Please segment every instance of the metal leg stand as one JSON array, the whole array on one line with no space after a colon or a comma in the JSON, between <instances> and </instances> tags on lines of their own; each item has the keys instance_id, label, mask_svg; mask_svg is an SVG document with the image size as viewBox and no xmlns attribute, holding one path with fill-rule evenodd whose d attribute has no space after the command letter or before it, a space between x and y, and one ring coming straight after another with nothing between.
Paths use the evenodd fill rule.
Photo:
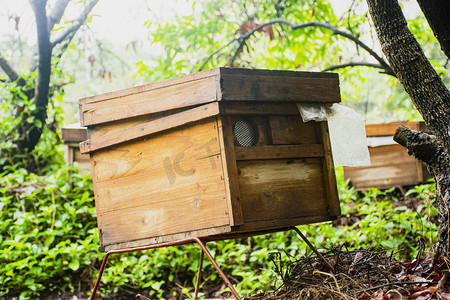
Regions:
<instances>
[{"instance_id":1,"label":"metal leg stand","mask_svg":"<svg viewBox=\"0 0 450 300\"><path fill-rule=\"evenodd\" d=\"M237 300L241 300L241 298L231 283L215 261L214 259L203 243L200 238L194 237L195 238L190 238L172 242L169 242L152 245L131 248L127 248L115 250L111 250L107 252L102 262L97 279L94 286L92 293L90 297L90 300L94 299L98 288L100 283L101 278L105 268L108 257L112 254L133 252L163 247L178 245L193 242L199 244L202 250L201 261L203 261L203 253L207 255L212 264L222 278L226 284L230 289L233 295ZM200 268L202 263L201 262L199 266ZM199 279L196 280L199 281Z\"/></svg>"},{"instance_id":2,"label":"metal leg stand","mask_svg":"<svg viewBox=\"0 0 450 300\"><path fill-rule=\"evenodd\" d=\"M194 300L197 300L198 296L199 289L201 277L202 275L202 270L204 257L204 253L205 252L201 251L200 256L200 258L198 270L197 274L196 283L194 295Z\"/></svg>"},{"instance_id":3,"label":"metal leg stand","mask_svg":"<svg viewBox=\"0 0 450 300\"><path fill-rule=\"evenodd\" d=\"M331 271L333 273L335 272L334 267L330 265L330 264L318 251L310 242L301 232L297 227L292 227L291 229L297 232L297 233L310 248L319 258Z\"/></svg>"}]
</instances>

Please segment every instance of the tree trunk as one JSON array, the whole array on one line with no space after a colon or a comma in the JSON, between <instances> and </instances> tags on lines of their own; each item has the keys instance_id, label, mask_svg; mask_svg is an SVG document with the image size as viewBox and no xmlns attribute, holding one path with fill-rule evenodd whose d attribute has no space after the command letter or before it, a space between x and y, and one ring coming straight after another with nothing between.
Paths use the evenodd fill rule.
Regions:
<instances>
[{"instance_id":1,"label":"tree trunk","mask_svg":"<svg viewBox=\"0 0 450 300\"><path fill-rule=\"evenodd\" d=\"M439 212L440 228L438 239L437 251L448 258L450 252L449 239L450 175L448 150L450 149L450 137L449 133L450 119L450 93L425 56L420 46L409 30L401 9L396 0L367 0L371 17L374 23L382 48L383 52L395 73L418 110L431 130L434 136L402 128L397 131L395 138L398 142L408 148L409 153L426 162L431 173L435 178L438 208Z\"/></svg>"}]
</instances>

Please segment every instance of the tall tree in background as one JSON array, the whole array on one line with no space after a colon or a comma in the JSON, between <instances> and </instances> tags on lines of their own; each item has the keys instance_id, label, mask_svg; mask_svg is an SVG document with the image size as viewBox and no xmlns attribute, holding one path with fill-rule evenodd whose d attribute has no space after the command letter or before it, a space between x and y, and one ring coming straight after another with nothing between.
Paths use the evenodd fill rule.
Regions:
<instances>
[{"instance_id":1,"label":"tall tree in background","mask_svg":"<svg viewBox=\"0 0 450 300\"><path fill-rule=\"evenodd\" d=\"M22 98L18 105L13 105L14 114L19 121L13 130L18 133L17 138L10 140L9 148L14 153L4 153L0 156L10 155L9 161L4 159L0 161L0 173L6 162L15 163L13 156L17 157L26 158L36 146L40 139L46 124L48 103L51 97L50 82L52 67L62 55L75 34L85 21L88 15L99 0L92 0L86 1L84 9L79 16L68 25L61 29L55 30L55 25L61 21L70 0L57 0L47 4L47 0L28 0L34 13L37 31L37 43L34 56L28 74L22 76L0 52L0 67L5 73L8 79L3 84L14 84L19 92L11 96ZM36 76L30 75L36 72ZM8 99L13 101L18 99Z\"/></svg>"},{"instance_id":2,"label":"tall tree in background","mask_svg":"<svg viewBox=\"0 0 450 300\"><path fill-rule=\"evenodd\" d=\"M428 164L428 168L435 179L440 223L440 230L438 236L438 252L448 259L450 252L449 232L450 183L450 92L424 54L419 44L409 30L400 6L396 0L367 0L369 10L382 46L382 50L395 73L434 135L414 131L401 126L397 131L394 139L407 148L409 152ZM450 6L447 0L417 0L444 53L450 59Z\"/></svg>"}]
</instances>

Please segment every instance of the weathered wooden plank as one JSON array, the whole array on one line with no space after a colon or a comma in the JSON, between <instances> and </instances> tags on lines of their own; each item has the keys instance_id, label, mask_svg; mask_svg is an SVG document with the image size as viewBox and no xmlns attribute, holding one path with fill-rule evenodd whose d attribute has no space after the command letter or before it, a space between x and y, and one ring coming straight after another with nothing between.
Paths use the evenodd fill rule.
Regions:
<instances>
[{"instance_id":1,"label":"weathered wooden plank","mask_svg":"<svg viewBox=\"0 0 450 300\"><path fill-rule=\"evenodd\" d=\"M78 143L87 139L87 129L86 127L82 127L79 123L76 123L65 126L61 129L62 133L62 139L64 143L74 143L72 142Z\"/></svg>"},{"instance_id":2,"label":"weathered wooden plank","mask_svg":"<svg viewBox=\"0 0 450 300\"><path fill-rule=\"evenodd\" d=\"M255 75L251 76L234 74L233 75L223 74L221 77L221 86L220 90L221 94L220 100L237 101L264 101L303 102L312 102L325 103L340 102L340 96L339 81L335 78L315 78L293 77L265 76L259 76Z\"/></svg>"},{"instance_id":3,"label":"weathered wooden plank","mask_svg":"<svg viewBox=\"0 0 450 300\"><path fill-rule=\"evenodd\" d=\"M406 127L414 130L418 130L421 128L419 122L391 122L393 123L373 124L367 124L366 127L366 134L368 137L383 136L393 136L400 125L402 125Z\"/></svg>"},{"instance_id":4,"label":"weathered wooden plank","mask_svg":"<svg viewBox=\"0 0 450 300\"><path fill-rule=\"evenodd\" d=\"M107 135L100 136L96 138L80 143L80 147L81 153L87 153L115 145L134 140L138 138L144 137L170 129L172 129L198 121L207 118L218 115L219 113L219 108L217 103L209 103L189 110L154 120L128 128L116 131Z\"/></svg>"},{"instance_id":5,"label":"weathered wooden plank","mask_svg":"<svg viewBox=\"0 0 450 300\"><path fill-rule=\"evenodd\" d=\"M221 112L222 114L239 116L240 115L269 115L273 116L278 115L299 115L297 104L293 103L284 103L281 105L278 103L261 102L257 101L245 102L222 101L220 104Z\"/></svg>"},{"instance_id":6,"label":"weathered wooden plank","mask_svg":"<svg viewBox=\"0 0 450 300\"><path fill-rule=\"evenodd\" d=\"M319 124L322 138L324 153L323 166L324 182L326 194L326 198L328 203L329 214L335 216L340 216L341 212L336 182L336 177L333 158L332 153L331 144L329 136L328 122L320 122Z\"/></svg>"},{"instance_id":7,"label":"weathered wooden plank","mask_svg":"<svg viewBox=\"0 0 450 300\"><path fill-rule=\"evenodd\" d=\"M148 114L174 109L182 107L187 107L211 102L216 100L216 86L214 77L207 77L196 80L188 81L149 90L139 93L126 94L121 92L119 97L106 97L105 101L99 99L90 101L86 100L80 100L80 104L81 122L83 126L87 126Z\"/></svg>"},{"instance_id":8,"label":"weathered wooden plank","mask_svg":"<svg viewBox=\"0 0 450 300\"><path fill-rule=\"evenodd\" d=\"M308 144L304 145L278 145L274 146L270 145L268 146L246 147L235 147L236 160L245 160L268 159L275 159L294 158L323 157L324 155L323 145L319 144Z\"/></svg>"},{"instance_id":9,"label":"weathered wooden plank","mask_svg":"<svg viewBox=\"0 0 450 300\"><path fill-rule=\"evenodd\" d=\"M229 226L228 211L220 146L218 141L216 120L211 120L155 136L151 139L145 139L108 148L108 151L100 151L92 153L95 198L98 217L104 244L118 243L138 239L221 226Z\"/></svg>"},{"instance_id":10,"label":"weathered wooden plank","mask_svg":"<svg viewBox=\"0 0 450 300\"><path fill-rule=\"evenodd\" d=\"M246 161L238 161L238 169L242 208L245 222L261 221L277 219L290 218L301 216L319 214L327 214L328 204L325 200L326 194L323 183L324 179L321 159L296 159L294 160L268 160Z\"/></svg>"},{"instance_id":11,"label":"weathered wooden plank","mask_svg":"<svg viewBox=\"0 0 450 300\"><path fill-rule=\"evenodd\" d=\"M175 85L179 85L188 82L198 80L210 77L214 77L220 74L220 68L215 68L213 69L207 70L177 77L159 81L147 84L125 89L121 90L93 96L84 98L79 100L79 103L82 105L89 103L93 103L111 99L118 98L130 95L144 93L152 90L163 89L167 87Z\"/></svg>"},{"instance_id":12,"label":"weathered wooden plank","mask_svg":"<svg viewBox=\"0 0 450 300\"><path fill-rule=\"evenodd\" d=\"M221 227L208 228L204 229L178 233L161 236L146 238L124 242L105 245L102 250L107 251L117 249L129 248L134 247L145 245L152 245L161 243L178 241L194 237L201 237L203 241L208 239L204 237L215 236L228 233L232 231L231 226L219 226Z\"/></svg>"},{"instance_id":13,"label":"weathered wooden plank","mask_svg":"<svg viewBox=\"0 0 450 300\"><path fill-rule=\"evenodd\" d=\"M230 225L233 226L240 225L244 223L242 212L241 201L237 173L237 169L235 153L234 140L231 117L227 116L222 116L218 118L218 123L220 147L222 155L222 164L224 172L224 177L228 203L228 208L230 220Z\"/></svg>"},{"instance_id":14,"label":"weathered wooden plank","mask_svg":"<svg viewBox=\"0 0 450 300\"><path fill-rule=\"evenodd\" d=\"M285 226L294 226L306 224L311 224L320 222L331 221L337 219L337 215L331 215L325 212L317 212L306 215L290 218L284 218L268 220L262 220L247 222L239 228L239 229L233 237L242 237L251 236L251 232L256 231L260 232L266 230L266 232L270 232L281 231L285 230ZM227 236L231 236L228 233ZM242 232L239 234L237 233Z\"/></svg>"},{"instance_id":15,"label":"weathered wooden plank","mask_svg":"<svg viewBox=\"0 0 450 300\"><path fill-rule=\"evenodd\" d=\"M296 116L273 116L269 117L272 140L274 145L299 144L317 144L321 143L321 135L320 128L317 123L313 122L308 122L304 123L301 118L298 112Z\"/></svg>"},{"instance_id":16,"label":"weathered wooden plank","mask_svg":"<svg viewBox=\"0 0 450 300\"><path fill-rule=\"evenodd\" d=\"M401 146L396 144L394 145L390 145L374 147L370 147L369 151L371 159L371 165L363 167L344 167L345 177L351 179L351 185L358 189L365 189L373 187L384 188L388 188L394 186L413 185L421 182L425 179L420 178L419 169L421 169L420 163L413 157L408 155L406 150Z\"/></svg>"}]
</instances>

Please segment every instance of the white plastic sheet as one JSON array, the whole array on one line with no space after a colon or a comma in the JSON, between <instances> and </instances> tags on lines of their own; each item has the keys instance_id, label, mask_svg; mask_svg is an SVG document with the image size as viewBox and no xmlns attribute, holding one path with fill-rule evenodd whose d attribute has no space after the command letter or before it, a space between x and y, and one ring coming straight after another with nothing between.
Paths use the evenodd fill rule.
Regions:
<instances>
[{"instance_id":1,"label":"white plastic sheet","mask_svg":"<svg viewBox=\"0 0 450 300\"><path fill-rule=\"evenodd\" d=\"M360 114L349 108L339 104L328 105L308 104L299 104L297 106L304 122L313 121L327 121L329 129L332 152L335 167L340 166L355 166L370 165L370 158L367 146L364 119Z\"/></svg>"}]
</instances>

